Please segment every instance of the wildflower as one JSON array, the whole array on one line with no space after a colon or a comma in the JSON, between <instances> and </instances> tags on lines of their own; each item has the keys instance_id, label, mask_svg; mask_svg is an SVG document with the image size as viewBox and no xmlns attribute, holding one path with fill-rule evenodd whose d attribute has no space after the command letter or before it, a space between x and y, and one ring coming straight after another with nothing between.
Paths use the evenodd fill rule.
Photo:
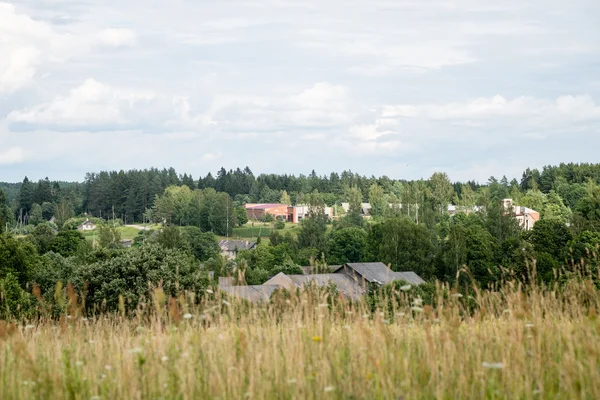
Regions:
<instances>
[{"instance_id":1,"label":"wildflower","mask_svg":"<svg viewBox=\"0 0 600 400\"><path fill-rule=\"evenodd\" d=\"M85 364L81 361L76 361L75 364L77 367L80 367L84 365Z\"/></svg>"},{"instance_id":2,"label":"wildflower","mask_svg":"<svg viewBox=\"0 0 600 400\"><path fill-rule=\"evenodd\" d=\"M88 342L91 344L94 344L95 342L95 341L90 339Z\"/></svg>"},{"instance_id":3,"label":"wildflower","mask_svg":"<svg viewBox=\"0 0 600 400\"><path fill-rule=\"evenodd\" d=\"M35 326L30 324L29 324L25 326L25 329L29 329L27 330L35 328Z\"/></svg>"},{"instance_id":4,"label":"wildflower","mask_svg":"<svg viewBox=\"0 0 600 400\"><path fill-rule=\"evenodd\" d=\"M140 353L142 352L142 348L138 347L136 347L131 349L130 348L129 353L133 354Z\"/></svg>"},{"instance_id":5,"label":"wildflower","mask_svg":"<svg viewBox=\"0 0 600 400\"><path fill-rule=\"evenodd\" d=\"M350 330L350 326L348 325L344 325L343 328L346 329Z\"/></svg>"},{"instance_id":6,"label":"wildflower","mask_svg":"<svg viewBox=\"0 0 600 400\"><path fill-rule=\"evenodd\" d=\"M379 315L380 317L384 317L385 316L384 312L380 312Z\"/></svg>"},{"instance_id":7,"label":"wildflower","mask_svg":"<svg viewBox=\"0 0 600 400\"><path fill-rule=\"evenodd\" d=\"M88 321L88 318L84 317L80 320L84 321Z\"/></svg>"},{"instance_id":8,"label":"wildflower","mask_svg":"<svg viewBox=\"0 0 600 400\"><path fill-rule=\"evenodd\" d=\"M222 303L227 306L230 306L230 302L229 302L226 300L222 300Z\"/></svg>"},{"instance_id":9,"label":"wildflower","mask_svg":"<svg viewBox=\"0 0 600 400\"><path fill-rule=\"evenodd\" d=\"M322 340L323 339L319 336L314 336L313 338L312 336L312 341L317 342L321 342Z\"/></svg>"},{"instance_id":10,"label":"wildflower","mask_svg":"<svg viewBox=\"0 0 600 400\"><path fill-rule=\"evenodd\" d=\"M414 306L410 308L412 309L411 310L415 312L419 312L419 313L423 311L423 308L422 307Z\"/></svg>"},{"instance_id":11,"label":"wildflower","mask_svg":"<svg viewBox=\"0 0 600 400\"><path fill-rule=\"evenodd\" d=\"M335 390L336 389L332 386L328 386L324 388L324 391L327 392L331 392Z\"/></svg>"},{"instance_id":12,"label":"wildflower","mask_svg":"<svg viewBox=\"0 0 600 400\"><path fill-rule=\"evenodd\" d=\"M215 293L210 289L206 289L206 292L210 294L211 294Z\"/></svg>"},{"instance_id":13,"label":"wildflower","mask_svg":"<svg viewBox=\"0 0 600 400\"><path fill-rule=\"evenodd\" d=\"M404 285L400 287L400 290L405 291L405 292L411 290L412 286L410 285Z\"/></svg>"},{"instance_id":14,"label":"wildflower","mask_svg":"<svg viewBox=\"0 0 600 400\"><path fill-rule=\"evenodd\" d=\"M524 325L526 326L524 327L529 328L533 328L534 326L534 324L529 323Z\"/></svg>"},{"instance_id":15,"label":"wildflower","mask_svg":"<svg viewBox=\"0 0 600 400\"><path fill-rule=\"evenodd\" d=\"M161 360L163 362L165 362L169 360L168 355L167 357L166 355L162 357Z\"/></svg>"},{"instance_id":16,"label":"wildflower","mask_svg":"<svg viewBox=\"0 0 600 400\"><path fill-rule=\"evenodd\" d=\"M366 319L370 317L369 316L368 314L364 314L363 313L362 318Z\"/></svg>"},{"instance_id":17,"label":"wildflower","mask_svg":"<svg viewBox=\"0 0 600 400\"><path fill-rule=\"evenodd\" d=\"M110 365L105 365L105 369L107 370L111 370L112 368L112 366Z\"/></svg>"},{"instance_id":18,"label":"wildflower","mask_svg":"<svg viewBox=\"0 0 600 400\"><path fill-rule=\"evenodd\" d=\"M415 298L413 301L413 305L416 306L421 306L423 304L423 300L419 297L420 298Z\"/></svg>"},{"instance_id":19,"label":"wildflower","mask_svg":"<svg viewBox=\"0 0 600 400\"><path fill-rule=\"evenodd\" d=\"M137 328L136 326L136 331L140 333L145 331L145 328L142 326L138 326Z\"/></svg>"},{"instance_id":20,"label":"wildflower","mask_svg":"<svg viewBox=\"0 0 600 400\"><path fill-rule=\"evenodd\" d=\"M504 364L502 363L495 363L483 362L482 365L483 368L494 369L502 369L504 368Z\"/></svg>"},{"instance_id":21,"label":"wildflower","mask_svg":"<svg viewBox=\"0 0 600 400\"><path fill-rule=\"evenodd\" d=\"M298 381L295 379L288 379L287 382L289 384L294 384Z\"/></svg>"},{"instance_id":22,"label":"wildflower","mask_svg":"<svg viewBox=\"0 0 600 400\"><path fill-rule=\"evenodd\" d=\"M458 298L460 298L464 296L460 293L455 293L451 295L451 297Z\"/></svg>"},{"instance_id":23,"label":"wildflower","mask_svg":"<svg viewBox=\"0 0 600 400\"><path fill-rule=\"evenodd\" d=\"M382 323L388 325L390 324L390 320L386 319L385 319L381 322L384 322Z\"/></svg>"}]
</instances>

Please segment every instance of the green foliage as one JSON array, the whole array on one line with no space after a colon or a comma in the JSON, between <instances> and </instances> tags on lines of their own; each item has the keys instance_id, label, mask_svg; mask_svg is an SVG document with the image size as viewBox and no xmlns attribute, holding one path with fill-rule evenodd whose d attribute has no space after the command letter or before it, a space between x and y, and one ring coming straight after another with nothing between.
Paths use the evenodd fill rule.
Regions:
<instances>
[{"instance_id":1,"label":"green foliage","mask_svg":"<svg viewBox=\"0 0 600 400\"><path fill-rule=\"evenodd\" d=\"M196 258L200 261L205 261L211 258L217 257L220 253L220 248L216 236L210 232L202 232L198 227L192 226L182 228L183 237L185 240L189 249Z\"/></svg>"},{"instance_id":2,"label":"green foliage","mask_svg":"<svg viewBox=\"0 0 600 400\"><path fill-rule=\"evenodd\" d=\"M67 257L74 256L81 247L85 242L85 238L79 231L67 230L65 231L60 231L56 236L50 245L49 250L62 255L63 257Z\"/></svg>"},{"instance_id":3,"label":"green foliage","mask_svg":"<svg viewBox=\"0 0 600 400\"><path fill-rule=\"evenodd\" d=\"M434 250L430 233L424 226L415 224L410 218L392 218L385 221L372 227L368 239L368 248L369 258L374 261L380 261L390 265L393 270L398 271L413 271L425 278L431 278L434 272L432 263L434 254Z\"/></svg>"},{"instance_id":4,"label":"green foliage","mask_svg":"<svg viewBox=\"0 0 600 400\"><path fill-rule=\"evenodd\" d=\"M274 228L278 230L281 230L285 228L285 222L281 220L278 219L274 224Z\"/></svg>"},{"instance_id":5,"label":"green foliage","mask_svg":"<svg viewBox=\"0 0 600 400\"><path fill-rule=\"evenodd\" d=\"M47 252L50 248L55 239L56 234L54 229L47 223L44 223L37 225L31 235L36 246L39 254L43 254Z\"/></svg>"},{"instance_id":6,"label":"green foliage","mask_svg":"<svg viewBox=\"0 0 600 400\"><path fill-rule=\"evenodd\" d=\"M25 241L20 240L2 233L0 236L0 279L5 278L9 273L16 277L21 287L25 287L28 282L32 272L38 266L39 258L36 249L34 245Z\"/></svg>"},{"instance_id":7,"label":"green foliage","mask_svg":"<svg viewBox=\"0 0 600 400\"><path fill-rule=\"evenodd\" d=\"M174 226L164 226L160 231L157 238L157 243L165 248L170 249L185 249L187 244L187 243L182 233L182 229L178 227Z\"/></svg>"},{"instance_id":8,"label":"green foliage","mask_svg":"<svg viewBox=\"0 0 600 400\"><path fill-rule=\"evenodd\" d=\"M98 242L101 247L108 248L117 248L121 246L121 236L119 231L114 227L106 225L100 225L97 227L98 235Z\"/></svg>"},{"instance_id":9,"label":"green foliage","mask_svg":"<svg viewBox=\"0 0 600 400\"><path fill-rule=\"evenodd\" d=\"M31 208L29 216L29 223L35 226L43 222L44 221L42 213L42 208L39 204L35 203L33 203L31 207Z\"/></svg>"},{"instance_id":10,"label":"green foliage","mask_svg":"<svg viewBox=\"0 0 600 400\"><path fill-rule=\"evenodd\" d=\"M299 265L295 264L290 258L286 258L282 264L274 267L270 272L270 276L276 275L281 272L287 275L301 275L304 273L302 269Z\"/></svg>"},{"instance_id":11,"label":"green foliage","mask_svg":"<svg viewBox=\"0 0 600 400\"><path fill-rule=\"evenodd\" d=\"M345 228L334 231L329 239L328 244L327 259L330 264L344 264L350 262L358 262L365 261L367 242L367 234L363 229L354 227Z\"/></svg>"},{"instance_id":12,"label":"green foliage","mask_svg":"<svg viewBox=\"0 0 600 400\"><path fill-rule=\"evenodd\" d=\"M24 291L20 286L17 277L11 273L8 273L4 278L0 278L0 320L9 320L13 318L18 319L27 318L31 318L35 311L35 300L32 295Z\"/></svg>"},{"instance_id":13,"label":"green foliage","mask_svg":"<svg viewBox=\"0 0 600 400\"><path fill-rule=\"evenodd\" d=\"M208 286L208 273L200 268L197 260L192 256L174 249L166 249L161 246L148 244L137 248L118 252L114 257L88 265L81 265L74 271L72 279L78 289L82 290L87 282L86 305L88 309L99 308L105 302L107 310L117 311L119 295L124 296L126 308L135 307L141 300L149 301L152 294L148 284L150 282L155 287L161 286L167 296L176 296L185 291L194 292L198 300Z\"/></svg>"},{"instance_id":14,"label":"green foliage","mask_svg":"<svg viewBox=\"0 0 600 400\"><path fill-rule=\"evenodd\" d=\"M559 262L559 263L567 259L567 251L566 246L572 238L572 234L564 223L557 220L546 220L542 219L535 224L531 236L531 241L537 253L547 253Z\"/></svg>"},{"instance_id":15,"label":"green foliage","mask_svg":"<svg viewBox=\"0 0 600 400\"><path fill-rule=\"evenodd\" d=\"M247 211L246 210L243 206L240 206L235 208L235 213L237 220L237 226L241 226L245 225L248 221Z\"/></svg>"}]
</instances>

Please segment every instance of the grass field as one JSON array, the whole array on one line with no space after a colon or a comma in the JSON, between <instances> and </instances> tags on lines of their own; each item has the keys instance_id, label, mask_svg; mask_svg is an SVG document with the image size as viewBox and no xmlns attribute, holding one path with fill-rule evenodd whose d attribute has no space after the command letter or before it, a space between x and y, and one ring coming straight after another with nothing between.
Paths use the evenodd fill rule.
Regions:
<instances>
[{"instance_id":1,"label":"grass field","mask_svg":"<svg viewBox=\"0 0 600 400\"><path fill-rule=\"evenodd\" d=\"M75 314L57 321L34 321L13 325L0 322L0 399L48 398L91 399L242 399L246 398L263 399L539 399L543 398L582 399L600 398L600 321L597 315L600 304L600 291L590 280L582 280L560 288L521 290L520 286L508 284L498 291L476 293L473 298L438 294L436 307L423 306L407 292L399 293L400 303L371 312L364 303L348 304L342 299L327 299L323 293L307 291L286 301L274 300L264 306L251 306L222 298L220 293L211 294L198 305L189 306L183 298L168 303L159 292L151 303L129 319L118 315L83 318Z\"/></svg>"},{"instance_id":2,"label":"grass field","mask_svg":"<svg viewBox=\"0 0 600 400\"><path fill-rule=\"evenodd\" d=\"M120 226L115 229L121 233L121 239L128 239L132 240L137 236L140 230L136 227L128 226ZM82 232L83 236L89 240L93 240L95 236L96 238L99 231L95 230L91 231ZM148 225L148 229L156 229L160 228L160 225Z\"/></svg>"}]
</instances>

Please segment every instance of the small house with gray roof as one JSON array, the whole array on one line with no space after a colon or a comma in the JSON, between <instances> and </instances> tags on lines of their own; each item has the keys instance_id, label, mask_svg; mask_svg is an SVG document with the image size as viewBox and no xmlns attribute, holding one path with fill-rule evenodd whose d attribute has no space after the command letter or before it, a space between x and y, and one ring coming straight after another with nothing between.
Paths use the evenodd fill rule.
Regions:
<instances>
[{"instance_id":1,"label":"small house with gray roof","mask_svg":"<svg viewBox=\"0 0 600 400\"><path fill-rule=\"evenodd\" d=\"M232 286L234 279L219 278L219 285L222 290L232 295L252 301L266 301L278 287L289 291L302 288L306 285L314 284L320 287L325 287L332 284L336 286L337 290L349 299L356 300L363 296L367 293L369 284L382 285L398 280L402 280L414 285L419 285L426 282L413 271L395 272L381 262L373 263L349 263L330 269L330 273L306 273L302 275L287 275L281 272L271 278L262 285L248 286Z\"/></svg>"},{"instance_id":2,"label":"small house with gray roof","mask_svg":"<svg viewBox=\"0 0 600 400\"><path fill-rule=\"evenodd\" d=\"M235 259L239 250L250 250L256 247L256 242L244 240L240 240L222 239L219 244L220 249L223 256L228 259Z\"/></svg>"}]
</instances>

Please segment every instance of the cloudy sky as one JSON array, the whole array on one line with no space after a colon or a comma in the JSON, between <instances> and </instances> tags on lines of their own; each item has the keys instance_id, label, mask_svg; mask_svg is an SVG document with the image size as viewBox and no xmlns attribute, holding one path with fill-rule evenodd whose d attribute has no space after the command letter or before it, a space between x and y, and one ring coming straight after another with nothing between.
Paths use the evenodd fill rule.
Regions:
<instances>
[{"instance_id":1,"label":"cloudy sky","mask_svg":"<svg viewBox=\"0 0 600 400\"><path fill-rule=\"evenodd\" d=\"M519 177L524 168L571 161L600 162L600 2L596 0L318 0L246 0L242 1L152 0L0 0L0 182L42 178L82 180L87 171L172 166L195 177L220 168L250 167L254 172L309 173L313 168L320 174L349 169L361 173L403 178L427 177L435 171L446 171L453 180L487 180L489 175Z\"/></svg>"}]
</instances>

